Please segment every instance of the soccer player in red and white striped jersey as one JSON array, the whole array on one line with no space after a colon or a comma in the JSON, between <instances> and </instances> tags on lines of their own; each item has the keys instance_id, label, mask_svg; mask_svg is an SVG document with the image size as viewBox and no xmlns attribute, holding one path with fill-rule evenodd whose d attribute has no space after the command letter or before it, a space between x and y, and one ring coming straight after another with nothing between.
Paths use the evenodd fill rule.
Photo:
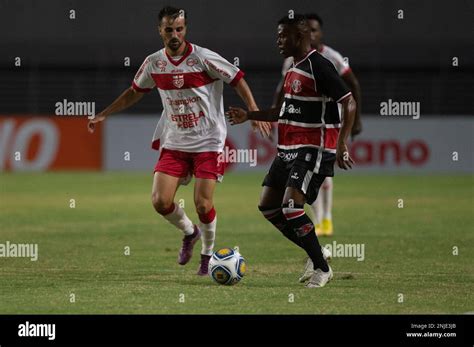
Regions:
<instances>
[{"instance_id":1,"label":"soccer player in red and white striped jersey","mask_svg":"<svg viewBox=\"0 0 474 347\"><path fill-rule=\"evenodd\" d=\"M309 257L305 271L299 282L307 282L308 288L323 287L332 277L332 271L325 259L311 220L304 212L304 203L312 204L316 199L320 186L325 179L334 175L334 162L343 169L351 168L353 162L348 153L346 143L354 121L356 104L351 92L339 75L331 62L318 53L310 44L310 31L306 18L302 15L296 15L292 18L284 17L278 24L278 45L282 54L286 57L292 56L294 60L292 67L286 73L283 87L285 99L281 109L273 108L269 110L248 112L240 108L231 107L227 113L232 125L241 123L247 120L278 121L278 152L264 181L259 207L264 217L294 243L305 250ZM337 105L342 104L342 123Z\"/></svg>"},{"instance_id":2,"label":"soccer player in red and white striped jersey","mask_svg":"<svg viewBox=\"0 0 474 347\"><path fill-rule=\"evenodd\" d=\"M147 57L136 74L131 87L89 123L89 128L93 132L94 124L104 120L108 115L121 111L141 99L144 94L156 88L160 95L164 110L156 129L152 144L153 149L161 149L160 157L155 167L152 194L152 202L155 210L184 233L182 246L178 258L178 264L185 265L191 258L195 242L202 239L201 260L197 275L206 275L208 271L208 263L213 250L217 221L213 201L213 196L216 182L221 181L224 173L224 165L221 161L219 155L223 150L226 136L226 125L223 106L223 82L232 85L249 110L258 110L250 89L244 79L242 71L215 52L186 41L186 14L184 10L167 6L159 12L159 32L165 47ZM189 175L195 175L194 203L200 222L199 227L191 222L183 209L173 201L179 185ZM262 134L270 134L270 123L256 122L254 126L259 128Z\"/></svg>"},{"instance_id":3,"label":"soccer player in red and white striped jersey","mask_svg":"<svg viewBox=\"0 0 474 347\"><path fill-rule=\"evenodd\" d=\"M361 103L361 92L358 80L347 62L338 51L322 43L323 32L322 34L323 21L320 16L314 13L305 14L310 29L311 37L311 46L317 50L317 52L333 63L336 70L349 87L357 104L357 108L354 123L351 132L352 137L358 135L362 130L362 125L360 117ZM327 177L321 187L321 191L316 201L311 205L311 209L313 216L313 220L316 225L316 232L318 236L333 236L332 210L333 204L333 177ZM283 87L284 77L293 64L293 57L289 57L284 60L282 71L282 79L277 88L275 95L274 106L276 107L282 104L284 96Z\"/></svg>"}]
</instances>

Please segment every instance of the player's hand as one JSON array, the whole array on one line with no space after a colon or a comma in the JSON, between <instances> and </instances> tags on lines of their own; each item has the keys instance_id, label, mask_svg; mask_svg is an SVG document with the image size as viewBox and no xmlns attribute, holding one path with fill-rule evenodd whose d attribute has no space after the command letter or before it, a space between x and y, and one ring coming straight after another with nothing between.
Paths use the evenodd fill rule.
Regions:
<instances>
[{"instance_id":1,"label":"player's hand","mask_svg":"<svg viewBox=\"0 0 474 347\"><path fill-rule=\"evenodd\" d=\"M262 137L264 137L271 138L272 126L271 122L256 121L252 121L251 124L254 131L258 130L260 133Z\"/></svg>"},{"instance_id":2,"label":"player's hand","mask_svg":"<svg viewBox=\"0 0 474 347\"><path fill-rule=\"evenodd\" d=\"M247 111L241 108L235 107L229 107L229 111L225 113L227 116L231 125L240 124L248 120L248 116Z\"/></svg>"},{"instance_id":3,"label":"player's hand","mask_svg":"<svg viewBox=\"0 0 474 347\"><path fill-rule=\"evenodd\" d=\"M341 169L347 170L348 169L352 169L352 165L355 163L351 157L350 157L348 149L345 143L343 141L342 143L338 143L336 151L336 161L338 165Z\"/></svg>"},{"instance_id":4,"label":"player's hand","mask_svg":"<svg viewBox=\"0 0 474 347\"><path fill-rule=\"evenodd\" d=\"M91 133L93 133L95 129L95 124L105 120L106 117L107 116L102 113L100 113L96 115L95 114L94 118L89 120L88 125L88 131Z\"/></svg>"}]
</instances>

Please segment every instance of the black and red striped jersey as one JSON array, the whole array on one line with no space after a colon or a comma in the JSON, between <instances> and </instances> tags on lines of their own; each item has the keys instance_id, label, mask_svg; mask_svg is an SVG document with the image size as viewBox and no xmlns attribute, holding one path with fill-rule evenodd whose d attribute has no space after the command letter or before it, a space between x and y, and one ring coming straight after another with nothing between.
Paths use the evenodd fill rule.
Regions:
<instances>
[{"instance_id":1,"label":"black and red striped jersey","mask_svg":"<svg viewBox=\"0 0 474 347\"><path fill-rule=\"evenodd\" d=\"M293 63L292 67L287 71L284 81L284 102L281 109L278 124L278 151L283 152L290 152L302 147L311 147L319 149L324 152L335 153L341 121L338 102L351 95L350 90L341 78L332 63L316 51L312 49L302 60Z\"/></svg>"}]
</instances>

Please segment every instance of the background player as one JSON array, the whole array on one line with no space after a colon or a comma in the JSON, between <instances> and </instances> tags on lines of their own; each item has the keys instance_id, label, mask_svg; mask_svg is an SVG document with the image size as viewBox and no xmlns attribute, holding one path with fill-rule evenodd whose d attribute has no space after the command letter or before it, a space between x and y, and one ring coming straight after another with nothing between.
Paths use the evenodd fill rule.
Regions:
<instances>
[{"instance_id":1,"label":"background player","mask_svg":"<svg viewBox=\"0 0 474 347\"><path fill-rule=\"evenodd\" d=\"M158 123L152 145L156 149L162 149L154 171L152 194L152 202L155 210L184 233L182 246L178 258L178 264L185 265L191 258L194 245L202 236L201 264L197 275L206 275L208 271L208 263L213 250L217 221L213 201L213 197L216 181L221 181L224 171L224 163L218 162L219 154L223 149L226 136L226 125L223 107L223 82L231 84L250 110L258 110L251 91L243 78L243 72L213 51L187 42L185 38L187 31L186 14L184 10L166 6L159 13L159 32L164 44L164 48L148 56L138 71L131 86L110 105L89 123L89 128L92 132L96 124L112 114L123 110L135 103L154 88L158 89L164 109L163 114L164 118ZM173 201L179 184L190 174L194 174L196 178L194 189L194 202L201 226L194 225L180 206ZM257 125L262 133L270 134L269 124L259 122Z\"/></svg>"},{"instance_id":2,"label":"background player","mask_svg":"<svg viewBox=\"0 0 474 347\"><path fill-rule=\"evenodd\" d=\"M360 118L361 102L361 93L359 83L349 65L344 59L341 54L332 48L323 44L322 40L323 34L322 32L323 22L320 16L314 13L310 13L305 15L307 19L311 34L311 46L314 48L322 55L333 63L338 73L344 80L349 87L357 103L357 107L354 124L351 131L352 138L363 130ZM333 177L327 177L322 186L316 202L311 205L311 209L313 214L313 220L316 226L316 231L317 235L330 236L333 234L332 212L333 200ZM289 57L284 60L282 71L282 78L275 93L273 107L280 107L284 98L283 86L284 76L293 63L293 57Z\"/></svg>"},{"instance_id":3,"label":"background player","mask_svg":"<svg viewBox=\"0 0 474 347\"><path fill-rule=\"evenodd\" d=\"M348 153L346 142L352 128L355 115L356 105L350 91L336 71L332 63L311 47L309 27L304 16L296 14L293 19L285 17L279 21L277 42L281 55L294 57L293 65L286 74L283 86L285 100L282 107L263 111L246 111L240 108L231 107L227 113L232 124L241 123L249 119L267 121L278 121L278 152L264 181L259 207L264 217L294 243L305 250L309 257L301 282L308 281L307 288L322 287L332 278L332 271L323 256L313 224L304 211L304 203L312 204L316 199L320 187L325 178L334 174L334 161L343 169L351 168L353 162ZM337 103L342 104L342 125Z\"/></svg>"}]
</instances>

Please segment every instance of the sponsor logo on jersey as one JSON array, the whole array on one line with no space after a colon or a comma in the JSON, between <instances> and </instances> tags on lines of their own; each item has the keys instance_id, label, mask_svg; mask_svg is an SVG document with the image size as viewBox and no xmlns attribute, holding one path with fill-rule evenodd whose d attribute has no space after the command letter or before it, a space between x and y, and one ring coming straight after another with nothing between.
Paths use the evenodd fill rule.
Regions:
<instances>
[{"instance_id":1,"label":"sponsor logo on jersey","mask_svg":"<svg viewBox=\"0 0 474 347\"><path fill-rule=\"evenodd\" d=\"M225 71L224 70L219 68L214 64L208 60L206 58L205 62L209 67L221 75L230 79L231 78L230 74Z\"/></svg>"},{"instance_id":2,"label":"sponsor logo on jersey","mask_svg":"<svg viewBox=\"0 0 474 347\"><path fill-rule=\"evenodd\" d=\"M174 99L167 97L166 99L168 104L171 106L188 105L199 102L201 101L201 97L197 96L192 96L194 97L189 97L181 99Z\"/></svg>"},{"instance_id":3,"label":"sponsor logo on jersey","mask_svg":"<svg viewBox=\"0 0 474 347\"><path fill-rule=\"evenodd\" d=\"M175 124L177 128L182 129L187 129L196 127L198 125L200 118L205 117L205 115L203 111L199 111L199 113L197 114L193 112L188 114L179 114L171 115L171 121Z\"/></svg>"},{"instance_id":4,"label":"sponsor logo on jersey","mask_svg":"<svg viewBox=\"0 0 474 347\"><path fill-rule=\"evenodd\" d=\"M178 88L179 88L183 87L184 83L184 75L174 75L173 77L172 75L173 81L173 85Z\"/></svg>"},{"instance_id":5,"label":"sponsor logo on jersey","mask_svg":"<svg viewBox=\"0 0 474 347\"><path fill-rule=\"evenodd\" d=\"M296 180L299 179L299 176L297 172L294 172L291 176L291 178Z\"/></svg>"},{"instance_id":6,"label":"sponsor logo on jersey","mask_svg":"<svg viewBox=\"0 0 474 347\"><path fill-rule=\"evenodd\" d=\"M134 79L135 81L136 83L143 72L144 70L144 69L148 63L149 61L148 57L146 60L145 58L145 60L136 74Z\"/></svg>"},{"instance_id":7,"label":"sponsor logo on jersey","mask_svg":"<svg viewBox=\"0 0 474 347\"><path fill-rule=\"evenodd\" d=\"M297 152L287 153L282 152L278 152L278 157L282 159L283 161L288 162L293 160L297 158L298 154Z\"/></svg>"},{"instance_id":8,"label":"sponsor logo on jersey","mask_svg":"<svg viewBox=\"0 0 474 347\"><path fill-rule=\"evenodd\" d=\"M167 65L167 62L162 60L157 60L155 64L159 68L161 72L164 72Z\"/></svg>"},{"instance_id":9,"label":"sponsor logo on jersey","mask_svg":"<svg viewBox=\"0 0 474 347\"><path fill-rule=\"evenodd\" d=\"M289 104L287 108L287 112L290 114L301 114L301 110L298 106L298 108L295 108L293 104Z\"/></svg>"},{"instance_id":10,"label":"sponsor logo on jersey","mask_svg":"<svg viewBox=\"0 0 474 347\"><path fill-rule=\"evenodd\" d=\"M291 89L292 89L294 93L298 93L302 91L302 84L300 80L296 79L292 81L291 85Z\"/></svg>"},{"instance_id":11,"label":"sponsor logo on jersey","mask_svg":"<svg viewBox=\"0 0 474 347\"><path fill-rule=\"evenodd\" d=\"M194 58L188 58L186 62L187 66L190 66L191 67L197 64L198 64L198 60Z\"/></svg>"}]
</instances>

